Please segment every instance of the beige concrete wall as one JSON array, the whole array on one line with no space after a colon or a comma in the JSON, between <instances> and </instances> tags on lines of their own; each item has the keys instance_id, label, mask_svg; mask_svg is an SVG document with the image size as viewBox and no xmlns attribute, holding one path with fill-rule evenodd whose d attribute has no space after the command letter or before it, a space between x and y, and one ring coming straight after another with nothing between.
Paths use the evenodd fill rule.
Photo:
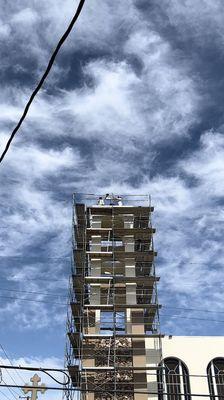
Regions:
<instances>
[{"instance_id":1,"label":"beige concrete wall","mask_svg":"<svg viewBox=\"0 0 224 400\"><path fill-rule=\"evenodd\" d=\"M157 338L147 338L146 340L145 338L146 348L146 366L152 368L158 366L161 360L161 355L160 340ZM156 393L158 389L157 386L157 378L156 371L157 370L153 369L152 370L148 370L147 375L147 388L148 392L152 393ZM156 400L159 399L157 395L150 394L149 396L148 394L148 399L152 400Z\"/></svg>"},{"instance_id":2,"label":"beige concrete wall","mask_svg":"<svg viewBox=\"0 0 224 400\"><path fill-rule=\"evenodd\" d=\"M208 365L211 360L217 357L224 357L224 337L220 336L213 336L209 337L205 336L177 336L169 337L167 336L162 339L162 353L163 358L170 357L175 357L180 359L185 363L188 368L190 375L206 375L206 370ZM205 400L210 400L207 378L197 377L190 377L191 393L208 395L208 397L204 397ZM150 348L152 348L152 339L146 339L146 348L148 349L147 360L148 367L152 364L153 360L150 355ZM202 398L198 396L192 398L192 400L198 400ZM150 400L152 397L148 396Z\"/></svg>"}]
</instances>

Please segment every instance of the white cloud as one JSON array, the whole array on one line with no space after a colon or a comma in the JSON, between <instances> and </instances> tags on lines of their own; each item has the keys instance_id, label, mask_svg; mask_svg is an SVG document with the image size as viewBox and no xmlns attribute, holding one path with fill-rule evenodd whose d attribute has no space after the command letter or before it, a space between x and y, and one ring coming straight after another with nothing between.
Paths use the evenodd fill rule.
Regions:
<instances>
[{"instance_id":1,"label":"white cloud","mask_svg":"<svg viewBox=\"0 0 224 400\"><path fill-rule=\"evenodd\" d=\"M222 197L224 192L224 182L223 178L224 164L224 138L223 134L217 133L211 131L206 133L200 138L201 151L191 155L187 160L180 161L180 165L185 172L190 175L193 175L196 179L200 181L200 193L203 187L203 203L207 199L209 202L211 198L216 197Z\"/></svg>"},{"instance_id":2,"label":"white cloud","mask_svg":"<svg viewBox=\"0 0 224 400\"><path fill-rule=\"evenodd\" d=\"M11 21L14 24L16 24L18 30L18 24L21 24L22 29L27 29L27 25L32 25L31 27L33 30L33 24L35 24L36 23L38 19L38 15L36 11L31 9L32 8L25 8L20 11L12 16Z\"/></svg>"},{"instance_id":3,"label":"white cloud","mask_svg":"<svg viewBox=\"0 0 224 400\"><path fill-rule=\"evenodd\" d=\"M150 29L139 30L131 35L124 48L127 53L137 55L140 59L143 65L143 70L141 75L141 79L137 93L136 99L138 103L138 110L141 114L146 119L145 123L148 130L148 140L155 142L166 140L173 136L182 136L187 134L189 129L198 117L198 110L200 102L200 98L197 92L196 84L187 64L184 65L180 63L180 54L176 53L171 48L169 44L157 34L150 30Z\"/></svg>"},{"instance_id":4,"label":"white cloud","mask_svg":"<svg viewBox=\"0 0 224 400\"><path fill-rule=\"evenodd\" d=\"M223 14L224 8L222 0L216 0L212 1L208 0L186 0L183 2L176 0L163 0L161 6L164 7L169 18L169 22L177 28L181 36L183 35L193 37L202 46L207 42L214 41L214 36L220 45L223 45L224 38L223 19Z\"/></svg>"},{"instance_id":5,"label":"white cloud","mask_svg":"<svg viewBox=\"0 0 224 400\"><path fill-rule=\"evenodd\" d=\"M141 76L136 75L131 66L126 61L116 62L103 60L91 62L84 67L85 78L90 77L93 81L93 87L84 86L80 89L60 92L60 96L47 96L43 93L39 95L33 104L26 121L36 125L34 138L41 138L45 130L49 136L58 136L65 135L75 138L79 137L96 138L111 146L111 135L113 135L113 144L131 149L133 140L136 140L137 147L142 147L145 142L158 143L176 136L185 136L197 118L200 100L193 81L185 70L169 62L170 52L169 46L165 45L157 36L159 54L155 57L151 53L149 43L145 50L148 54L141 55L144 66ZM4 119L11 118L12 114L8 112L8 108L3 106L3 113ZM130 45L127 51L131 52ZM17 116L18 110L13 113Z\"/></svg>"},{"instance_id":6,"label":"white cloud","mask_svg":"<svg viewBox=\"0 0 224 400\"><path fill-rule=\"evenodd\" d=\"M1 19L0 21L0 40L3 39L7 38L9 35L11 31L10 26L7 24L2 23Z\"/></svg>"},{"instance_id":7,"label":"white cloud","mask_svg":"<svg viewBox=\"0 0 224 400\"><path fill-rule=\"evenodd\" d=\"M194 304L202 305L202 291L223 278L222 271L209 268L213 260L224 261L220 238L224 212L213 202L223 194L223 140L220 134L208 132L202 136L199 148L181 161L177 161L172 170L166 170L150 180L151 163L160 145L166 140L175 145L175 139L186 137L191 127L198 119L201 99L197 87L197 80L186 62L181 62L182 54L176 52L166 40L152 30L150 23L143 22L133 2L103 2L100 7L92 0L86 6L79 22L63 51L72 54L77 49L84 51L101 51L94 59L87 61L83 67L85 81L81 88L73 88L49 95L43 90L37 97L1 168L2 180L5 184L1 186L2 219L6 228L1 229L3 256L17 255L31 257L32 251L41 250L48 256L62 257L70 251L71 203L59 201L58 196L67 201L67 194L75 190L84 191L128 193L151 193L156 207L155 225L158 230L156 241L160 259L159 265L162 275L161 286L164 291L168 288L181 304L187 304L185 296L191 291ZM22 49L21 54L36 57L39 66L32 73L36 74L39 67L45 65L50 53L49 49L63 31L71 16L71 2L27 2L16 2L13 19L19 21L21 29L15 29L10 39L16 48ZM51 313L52 309L45 303L7 302L0 314L2 324L8 314L12 324L18 324L18 318L23 324L22 329L32 329L32 324L38 324L42 328L63 323L64 311ZM0 118L4 133L1 137L1 147L6 140L9 124L15 123L30 92L12 85L0 95L2 110ZM62 281L65 288L65 267L62 261L47 267L40 261L36 264L26 259L22 265L15 265L10 270L20 289L25 291L24 277L31 278L46 274L63 276ZM209 302L217 305L221 295L217 289L216 293L210 293ZM35 292L41 291L41 284L38 280L29 286ZM59 284L48 281L46 290L56 290ZM59 70L50 77L57 87L57 74ZM11 5L5 20L10 25ZM102 56L103 52L110 53L110 58ZM38 300L44 300L45 296L37 295ZM26 29L26 41L21 33ZM176 4L173 0L169 10ZM181 19L185 8L181 8Z\"/></svg>"}]
</instances>

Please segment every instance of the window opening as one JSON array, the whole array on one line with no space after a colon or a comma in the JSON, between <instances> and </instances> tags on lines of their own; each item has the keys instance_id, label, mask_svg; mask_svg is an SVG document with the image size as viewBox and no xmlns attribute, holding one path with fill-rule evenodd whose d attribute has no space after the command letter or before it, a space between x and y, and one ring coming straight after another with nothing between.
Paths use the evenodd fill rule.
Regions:
<instances>
[{"instance_id":1,"label":"window opening","mask_svg":"<svg viewBox=\"0 0 224 400\"><path fill-rule=\"evenodd\" d=\"M224 358L219 357L221 358L216 358L211 361L208 366L207 370L208 382L209 386L210 398L215 400L215 395L218 396L218 399L223 400L224 392Z\"/></svg>"}]
</instances>

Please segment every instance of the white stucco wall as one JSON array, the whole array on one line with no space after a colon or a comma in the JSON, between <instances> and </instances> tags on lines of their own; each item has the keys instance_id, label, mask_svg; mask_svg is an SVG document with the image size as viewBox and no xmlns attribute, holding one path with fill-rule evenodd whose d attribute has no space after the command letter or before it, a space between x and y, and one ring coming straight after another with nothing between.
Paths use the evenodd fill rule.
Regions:
<instances>
[{"instance_id":1,"label":"white stucco wall","mask_svg":"<svg viewBox=\"0 0 224 400\"><path fill-rule=\"evenodd\" d=\"M224 336L171 336L173 337L165 336L162 340L162 358L171 357L175 357L181 359L187 366L190 375L206 375L206 370L208 365L211 360L217 357L224 357ZM203 397L204 400L210 400L207 378L205 377L190 377L191 393L194 394L201 394L208 395L208 397ZM152 346L151 339L146 339L146 348L150 349ZM202 398L198 396L193 396L191 400L202 400ZM149 360L150 354L147 361L148 366L153 361Z\"/></svg>"}]
</instances>

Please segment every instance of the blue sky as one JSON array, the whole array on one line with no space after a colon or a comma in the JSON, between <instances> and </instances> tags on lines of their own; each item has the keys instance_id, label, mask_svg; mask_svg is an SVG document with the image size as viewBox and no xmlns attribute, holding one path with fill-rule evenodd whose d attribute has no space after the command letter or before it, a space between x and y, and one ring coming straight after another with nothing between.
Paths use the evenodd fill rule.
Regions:
<instances>
[{"instance_id":1,"label":"blue sky","mask_svg":"<svg viewBox=\"0 0 224 400\"><path fill-rule=\"evenodd\" d=\"M224 88L223 70L224 64L224 5L222 0L146 0L105 1L87 0L80 19L60 53L44 87L35 100L27 118L0 168L1 191L0 294L1 298L0 321L0 341L15 361L22 358L29 362L37 360L57 365L62 364L65 339L66 296L70 266L71 238L72 192L150 193L155 207L154 225L157 230L155 242L158 253L157 269L160 276L159 297L164 307L161 313L162 331L167 334L186 335L224 335L223 277L223 234L224 214L223 210L224 124L223 110ZM78 1L64 0L35 1L31 0L3 2L0 18L1 80L0 103L0 149L3 149L11 130L15 125L31 92L42 73L53 49L72 17ZM207 312L174 309L179 307L211 311Z\"/></svg>"}]
</instances>

